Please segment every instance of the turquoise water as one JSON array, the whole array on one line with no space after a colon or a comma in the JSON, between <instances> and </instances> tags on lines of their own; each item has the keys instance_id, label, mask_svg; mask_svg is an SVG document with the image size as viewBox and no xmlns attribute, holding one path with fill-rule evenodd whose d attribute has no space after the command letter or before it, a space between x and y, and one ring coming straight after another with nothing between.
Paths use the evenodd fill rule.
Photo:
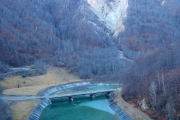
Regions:
<instances>
[{"instance_id":1,"label":"turquoise water","mask_svg":"<svg viewBox=\"0 0 180 120\"><path fill-rule=\"evenodd\" d=\"M47 106L44 110L40 118L40 120L119 120L119 119L111 109L108 105L108 99L105 95L99 94L93 99L89 99L91 98L87 95L88 96L81 96L75 97L73 102L69 102L68 98L58 99L51 99L52 101L52 105ZM115 85L93 85L89 86L85 86L81 88L81 90L82 91L94 90L107 89L117 88L119 86ZM71 88L70 91L79 91L80 89L76 88Z\"/></svg>"}]
</instances>

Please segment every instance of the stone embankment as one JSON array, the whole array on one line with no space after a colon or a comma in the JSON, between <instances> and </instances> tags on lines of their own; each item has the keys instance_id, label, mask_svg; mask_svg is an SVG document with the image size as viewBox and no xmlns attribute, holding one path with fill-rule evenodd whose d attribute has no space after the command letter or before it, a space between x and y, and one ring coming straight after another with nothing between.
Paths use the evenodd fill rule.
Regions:
<instances>
[{"instance_id":1,"label":"stone embankment","mask_svg":"<svg viewBox=\"0 0 180 120\"><path fill-rule=\"evenodd\" d=\"M29 120L38 120L45 107L46 107L51 104L52 104L50 100L49 99L45 99L37 106L36 107L33 112L28 119Z\"/></svg>"},{"instance_id":2,"label":"stone embankment","mask_svg":"<svg viewBox=\"0 0 180 120\"><path fill-rule=\"evenodd\" d=\"M51 94L62 90L65 89L74 87L81 86L89 85L91 83L87 82L80 82L76 83L68 84L60 85L48 88L43 91L38 93L39 96L44 96L48 95L47 96ZM41 103L36 107L29 117L28 120L38 120L45 107L46 107L51 104L52 104L50 100L48 99L43 99Z\"/></svg>"},{"instance_id":3,"label":"stone embankment","mask_svg":"<svg viewBox=\"0 0 180 120\"><path fill-rule=\"evenodd\" d=\"M131 119L136 120L152 120L149 116L138 109L133 107L133 106L128 103L123 99L121 94L119 90L116 90L113 94L113 96L111 98L111 104L110 104L112 109L114 109L116 112L120 112L116 114L118 114L122 120L133 120ZM127 113L123 115L121 112L121 110L125 112L123 113ZM126 119L127 114L128 116L129 114L130 118ZM123 116L124 116L126 117L123 118ZM112 107L113 105L113 108ZM121 116L122 115L122 118Z\"/></svg>"},{"instance_id":4,"label":"stone embankment","mask_svg":"<svg viewBox=\"0 0 180 120\"><path fill-rule=\"evenodd\" d=\"M121 120L134 120L126 113L124 112L126 111L124 111L116 104L114 100L114 95L115 97L114 93L112 93L109 100L109 105L112 110L116 113Z\"/></svg>"}]
</instances>

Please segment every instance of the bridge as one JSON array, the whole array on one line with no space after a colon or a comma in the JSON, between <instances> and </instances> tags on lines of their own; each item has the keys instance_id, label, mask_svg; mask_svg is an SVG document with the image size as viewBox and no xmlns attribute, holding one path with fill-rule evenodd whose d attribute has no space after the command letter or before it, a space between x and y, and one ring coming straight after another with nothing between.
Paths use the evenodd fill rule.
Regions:
<instances>
[{"instance_id":1,"label":"bridge","mask_svg":"<svg viewBox=\"0 0 180 120\"><path fill-rule=\"evenodd\" d=\"M43 96L35 95L27 95L29 96L21 95L16 95L18 96L12 95L0 95L0 99L7 100L26 100L41 99L45 99L58 98L62 98L66 97L69 98L70 101L73 101L73 98L76 96L84 95L88 95L92 98L94 98L96 94L104 93L108 96L117 89L109 89L107 90L103 90L87 91L75 92L73 93L63 94L47 95L45 96L41 95Z\"/></svg>"},{"instance_id":2,"label":"bridge","mask_svg":"<svg viewBox=\"0 0 180 120\"><path fill-rule=\"evenodd\" d=\"M78 92L74 93L66 94L52 95L47 98L61 98L68 97L70 101L73 101L73 98L76 96L84 95L88 95L91 97L89 98L94 98L95 96L96 95L102 93L106 93L107 96L111 96L109 95L117 89L109 89L107 90L100 90L92 91Z\"/></svg>"}]
</instances>

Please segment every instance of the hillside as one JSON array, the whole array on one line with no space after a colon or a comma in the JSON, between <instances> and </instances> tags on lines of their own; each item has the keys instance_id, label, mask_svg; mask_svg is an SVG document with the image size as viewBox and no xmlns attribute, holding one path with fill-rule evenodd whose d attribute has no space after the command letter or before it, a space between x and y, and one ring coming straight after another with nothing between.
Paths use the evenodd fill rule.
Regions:
<instances>
[{"instance_id":1,"label":"hillside","mask_svg":"<svg viewBox=\"0 0 180 120\"><path fill-rule=\"evenodd\" d=\"M39 59L45 62L50 63L56 66L66 66L71 72L78 71L79 75L83 78L89 78L92 74L99 74L99 75L110 72L115 71L126 66L126 61L119 58L118 50L112 41L111 34L116 31L111 32L109 28L99 19L92 9L88 1L79 1L73 0L65 2L61 0L50 1L44 2L39 2L38 0L18 1L19 2L2 0L0 5L1 7L1 38L0 40L1 44L0 51L1 53L0 60L11 66L31 65L35 60ZM85 64L89 64L88 66Z\"/></svg>"},{"instance_id":2,"label":"hillside","mask_svg":"<svg viewBox=\"0 0 180 120\"><path fill-rule=\"evenodd\" d=\"M94 81L113 82L124 83L123 94L124 99L140 108L139 102L145 99L149 107L145 112L155 119L176 119L180 112L179 99L180 91L180 78L179 74L180 70L180 4L179 0L64 0L9 0L0 0L0 73L8 72L8 68L15 67L25 66L34 64L38 60L51 65L59 67L66 67L69 73L74 73L79 75L81 79L93 78Z\"/></svg>"},{"instance_id":3,"label":"hillside","mask_svg":"<svg viewBox=\"0 0 180 120\"><path fill-rule=\"evenodd\" d=\"M128 14L127 18L124 23L126 28L125 31L120 33L118 37L120 38L114 41L118 44L118 48L123 50L125 56L134 59L134 63L126 70L118 71L122 74L118 75L116 73L111 77L114 79L120 79L125 85L123 89L123 95L124 99L136 107L142 110L148 114L154 119L159 120L166 119L173 120L177 119L180 112L180 108L179 103L180 99L179 97L180 93L179 89L180 79L179 72L180 64L179 60L180 56L179 52L180 48L180 33L179 29L180 25L179 23L180 17L180 5L179 1L175 0L162 0L164 1L156 0L140 0L132 1L130 0L129 3ZM148 108L144 109L142 106L142 102L144 99ZM130 51L129 54L125 52Z\"/></svg>"}]
</instances>

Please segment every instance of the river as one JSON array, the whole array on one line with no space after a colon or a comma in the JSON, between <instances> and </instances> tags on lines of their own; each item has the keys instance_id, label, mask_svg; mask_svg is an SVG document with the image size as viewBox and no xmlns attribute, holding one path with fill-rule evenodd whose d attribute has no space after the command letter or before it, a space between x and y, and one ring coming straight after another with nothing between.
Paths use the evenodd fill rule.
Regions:
<instances>
[{"instance_id":1,"label":"river","mask_svg":"<svg viewBox=\"0 0 180 120\"><path fill-rule=\"evenodd\" d=\"M109 106L108 101L108 97L102 94L99 94L93 99L90 98L89 95L75 97L73 102L71 102L66 98L51 99L52 103L52 104L46 107L40 117L39 120L119 120L119 119L112 109ZM117 88L120 86L116 85L89 85L87 86L75 87L63 90L64 93L64 91L69 92L83 91L108 89ZM58 92L54 94L58 94L62 92L63 91L61 91Z\"/></svg>"}]
</instances>

